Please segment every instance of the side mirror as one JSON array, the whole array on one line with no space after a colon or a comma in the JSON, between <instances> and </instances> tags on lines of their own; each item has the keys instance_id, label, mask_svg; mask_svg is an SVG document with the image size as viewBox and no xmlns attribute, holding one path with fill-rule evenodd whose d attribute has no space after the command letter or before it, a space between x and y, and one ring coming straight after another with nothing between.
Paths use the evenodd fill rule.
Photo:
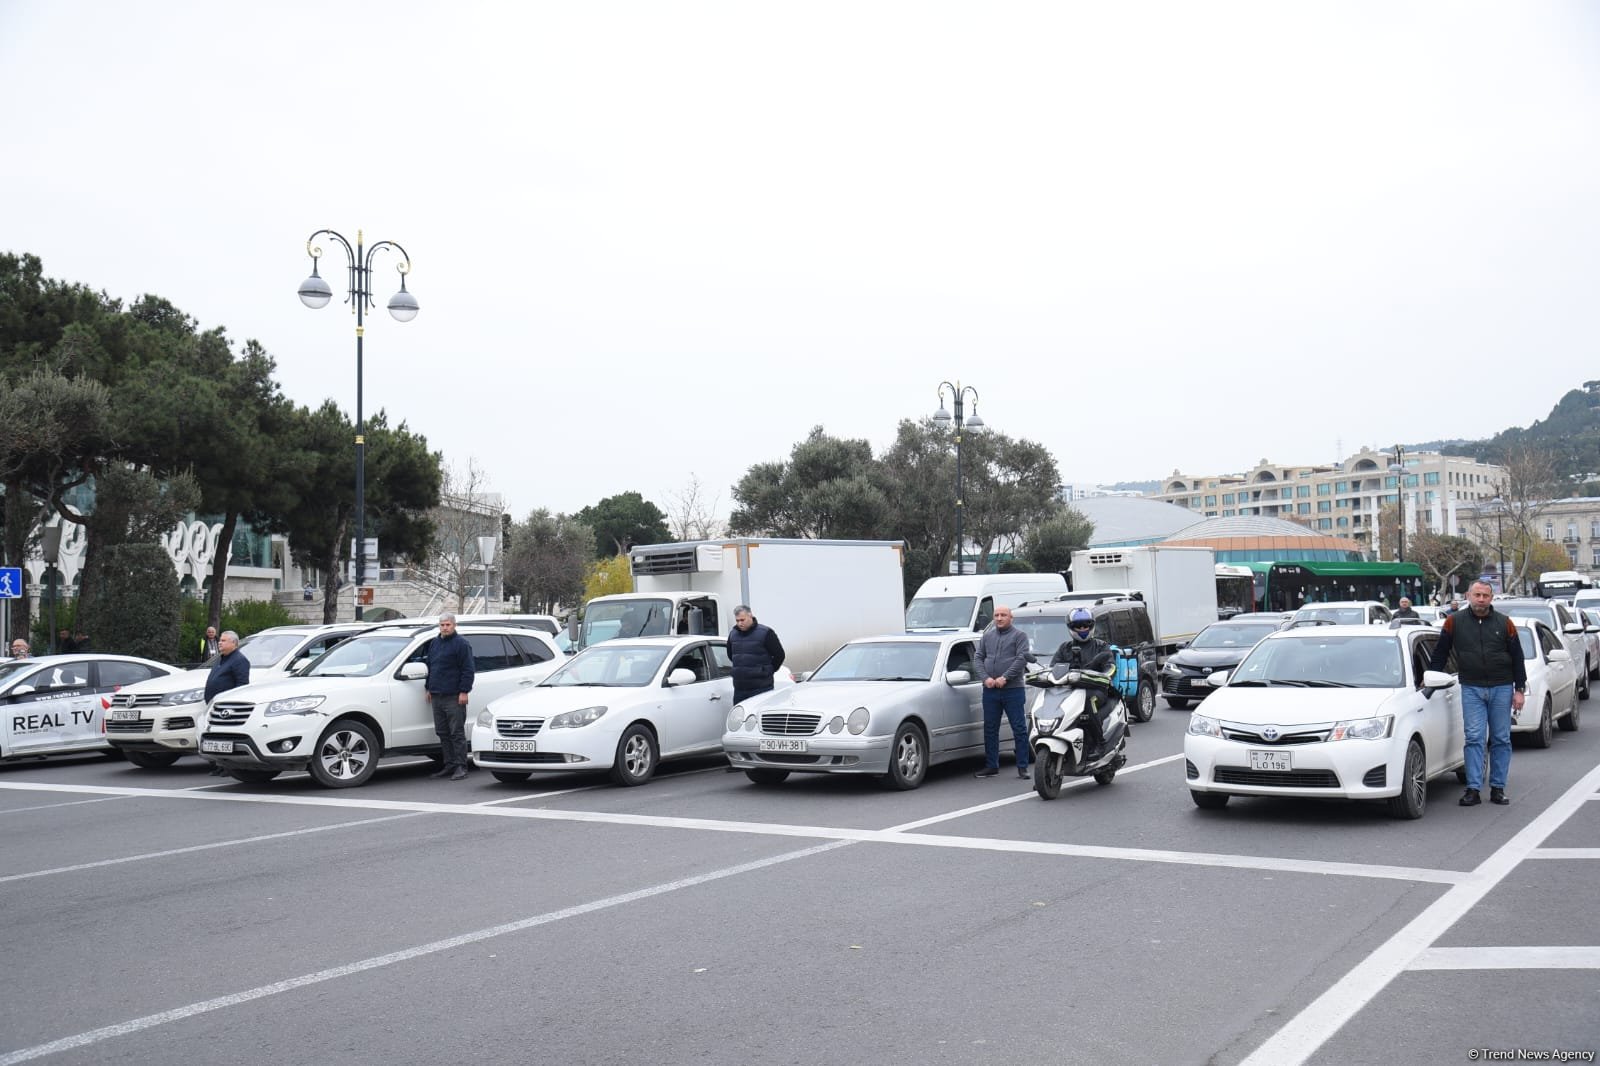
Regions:
<instances>
[{"instance_id":1,"label":"side mirror","mask_svg":"<svg viewBox=\"0 0 1600 1066\"><path fill-rule=\"evenodd\" d=\"M1563 632L1570 634L1579 634L1585 631L1583 626L1577 623L1568 623L1563 626Z\"/></svg>"},{"instance_id":2,"label":"side mirror","mask_svg":"<svg viewBox=\"0 0 1600 1066\"><path fill-rule=\"evenodd\" d=\"M31 685L19 685L11 690L10 695L15 696L27 695L36 691L35 687Z\"/></svg>"},{"instance_id":3,"label":"side mirror","mask_svg":"<svg viewBox=\"0 0 1600 1066\"><path fill-rule=\"evenodd\" d=\"M426 663L416 662L408 662L403 664L399 672L399 679L404 680L421 680L427 678L428 670Z\"/></svg>"},{"instance_id":4,"label":"side mirror","mask_svg":"<svg viewBox=\"0 0 1600 1066\"><path fill-rule=\"evenodd\" d=\"M696 683L698 679L693 670L681 666L672 670L666 680L667 687L674 687L692 684Z\"/></svg>"},{"instance_id":5,"label":"side mirror","mask_svg":"<svg viewBox=\"0 0 1600 1066\"><path fill-rule=\"evenodd\" d=\"M972 675L970 671L963 669L958 669L947 672L946 678L947 684L954 686L968 683L972 681Z\"/></svg>"},{"instance_id":6,"label":"side mirror","mask_svg":"<svg viewBox=\"0 0 1600 1066\"><path fill-rule=\"evenodd\" d=\"M570 646L576 648L580 630L580 621L575 610L569 615L567 620L566 631Z\"/></svg>"},{"instance_id":7,"label":"side mirror","mask_svg":"<svg viewBox=\"0 0 1600 1066\"><path fill-rule=\"evenodd\" d=\"M1547 661L1554 663L1572 661L1572 656L1566 649L1562 648L1551 650L1547 655Z\"/></svg>"},{"instance_id":8,"label":"side mirror","mask_svg":"<svg viewBox=\"0 0 1600 1066\"><path fill-rule=\"evenodd\" d=\"M813 671L803 671L793 675L796 683L804 682L812 676Z\"/></svg>"},{"instance_id":9,"label":"side mirror","mask_svg":"<svg viewBox=\"0 0 1600 1066\"><path fill-rule=\"evenodd\" d=\"M1434 691L1454 687L1457 683L1456 676L1443 671L1426 670L1423 675L1423 682L1422 691L1424 696L1430 696Z\"/></svg>"},{"instance_id":10,"label":"side mirror","mask_svg":"<svg viewBox=\"0 0 1600 1066\"><path fill-rule=\"evenodd\" d=\"M1219 688L1225 686L1231 674L1231 671L1216 671L1206 677L1206 683L1214 688Z\"/></svg>"}]
</instances>

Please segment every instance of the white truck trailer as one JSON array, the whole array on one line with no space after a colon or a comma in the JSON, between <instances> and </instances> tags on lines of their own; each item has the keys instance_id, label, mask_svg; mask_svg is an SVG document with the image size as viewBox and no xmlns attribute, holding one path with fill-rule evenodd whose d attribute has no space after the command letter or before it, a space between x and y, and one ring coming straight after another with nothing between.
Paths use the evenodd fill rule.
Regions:
<instances>
[{"instance_id":1,"label":"white truck trailer","mask_svg":"<svg viewBox=\"0 0 1600 1066\"><path fill-rule=\"evenodd\" d=\"M580 647L619 637L699 633L725 635L733 624L732 612L737 605L748 604L759 621L772 627L785 647L787 670L808 672L850 638L904 631L903 542L889 541L736 538L732 539L637 546L630 551L634 592L594 598L586 606L576 645Z\"/></svg>"},{"instance_id":2,"label":"white truck trailer","mask_svg":"<svg viewBox=\"0 0 1600 1066\"><path fill-rule=\"evenodd\" d=\"M1205 547L1147 545L1143 546L1081 550L1072 554L1072 593L1136 594L1146 603L1156 643L1163 654L1192 639L1202 628L1218 620L1216 590L1215 551Z\"/></svg>"}]
</instances>

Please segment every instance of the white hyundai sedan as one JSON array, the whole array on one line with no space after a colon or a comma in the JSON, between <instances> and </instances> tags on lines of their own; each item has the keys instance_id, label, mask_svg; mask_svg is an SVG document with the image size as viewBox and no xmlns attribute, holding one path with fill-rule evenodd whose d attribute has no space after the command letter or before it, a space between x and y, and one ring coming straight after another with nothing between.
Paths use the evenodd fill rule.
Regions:
<instances>
[{"instance_id":1,"label":"white hyundai sedan","mask_svg":"<svg viewBox=\"0 0 1600 1066\"><path fill-rule=\"evenodd\" d=\"M1228 675L1212 675L1216 690L1191 717L1184 745L1186 782L1197 807L1220 810L1234 795L1385 800L1391 816L1419 819L1426 808L1428 781L1463 765L1463 733L1459 690L1454 675L1426 670L1439 631L1422 625L1387 631L1360 624L1293 628L1267 637Z\"/></svg>"},{"instance_id":2,"label":"white hyundai sedan","mask_svg":"<svg viewBox=\"0 0 1600 1066\"><path fill-rule=\"evenodd\" d=\"M607 770L615 784L632 787L650 780L662 760L720 752L724 722L733 701L731 667L724 640L702 636L616 639L589 646L535 686L495 701L478 714L471 732L471 759L502 782L522 782L539 773Z\"/></svg>"}]
</instances>

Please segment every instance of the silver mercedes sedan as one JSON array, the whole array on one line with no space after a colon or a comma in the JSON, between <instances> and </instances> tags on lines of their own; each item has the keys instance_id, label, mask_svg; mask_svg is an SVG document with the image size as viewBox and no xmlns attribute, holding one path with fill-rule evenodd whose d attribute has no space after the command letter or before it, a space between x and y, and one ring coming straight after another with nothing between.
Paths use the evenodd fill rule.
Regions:
<instances>
[{"instance_id":1,"label":"silver mercedes sedan","mask_svg":"<svg viewBox=\"0 0 1600 1066\"><path fill-rule=\"evenodd\" d=\"M882 775L889 786L904 790L920 786L931 764L983 753L982 690L975 667L978 633L894 634L855 640L842 646L815 671L795 685L732 707L721 743L730 763L759 785L776 785L793 773L836 773ZM1010 741L1010 729L1001 729L1005 743Z\"/></svg>"}]
</instances>

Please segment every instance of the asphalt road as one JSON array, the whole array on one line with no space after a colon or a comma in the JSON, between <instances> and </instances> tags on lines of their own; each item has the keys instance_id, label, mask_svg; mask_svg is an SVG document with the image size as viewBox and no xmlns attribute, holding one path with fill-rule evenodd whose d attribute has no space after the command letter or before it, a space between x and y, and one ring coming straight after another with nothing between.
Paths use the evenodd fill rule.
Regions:
<instances>
[{"instance_id":1,"label":"asphalt road","mask_svg":"<svg viewBox=\"0 0 1600 1066\"><path fill-rule=\"evenodd\" d=\"M1372 805L1237 799L1223 812L1200 812L1188 800L1179 756L1187 713L1162 709L1133 735L1130 766L1107 788L1088 783L1044 803L1014 776L974 780L975 761L935 769L921 790L901 794L860 779L794 777L777 789L760 789L711 760L677 766L637 790L578 775L513 787L477 771L465 782L432 781L421 759L385 765L367 788L325 792L300 774L255 787L207 776L198 760L151 772L102 757L0 766L0 881L5 961L0 983L0 1063L411 1063L476 1062L751 1064L1069 1062L1314 1064L1502 1062L1484 1052L1600 1052L1600 724L1513 756L1510 807L1458 808L1454 778L1434 782L1422 821L1396 822Z\"/></svg>"}]
</instances>

